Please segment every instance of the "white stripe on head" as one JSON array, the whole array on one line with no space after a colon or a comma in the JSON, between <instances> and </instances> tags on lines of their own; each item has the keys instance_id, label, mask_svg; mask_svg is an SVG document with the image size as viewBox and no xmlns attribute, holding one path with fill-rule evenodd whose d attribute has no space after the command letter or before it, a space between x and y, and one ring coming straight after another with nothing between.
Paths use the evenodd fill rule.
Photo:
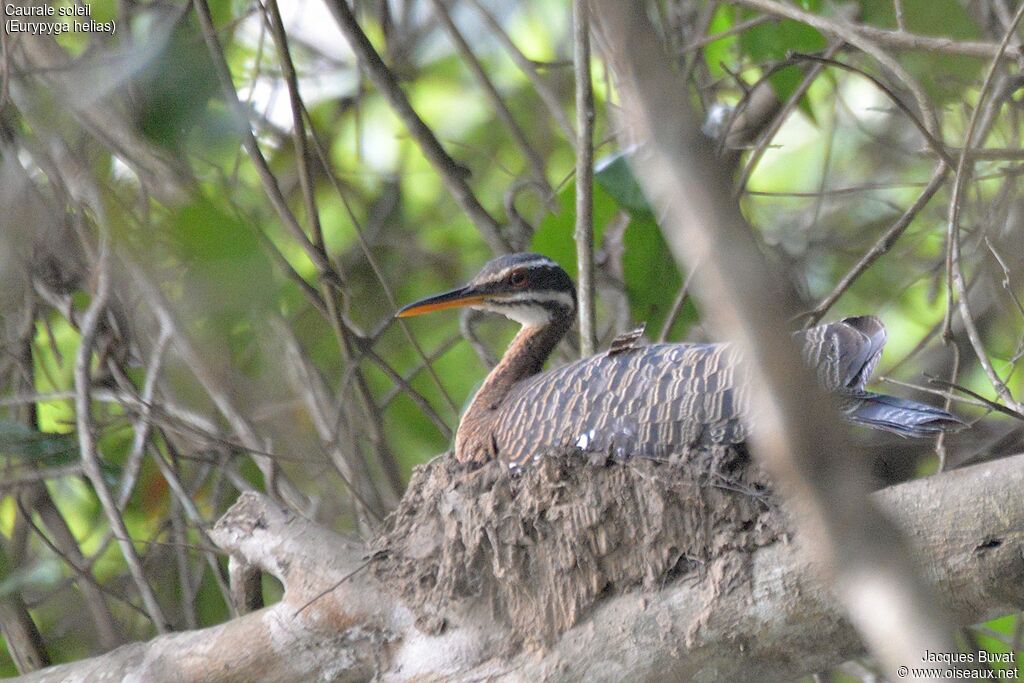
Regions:
<instances>
[{"instance_id":1,"label":"white stripe on head","mask_svg":"<svg viewBox=\"0 0 1024 683\"><path fill-rule=\"evenodd\" d=\"M546 257L542 256L526 261L520 262L505 268L495 274L492 275L487 279L500 280L504 278L514 271L522 269L526 269L540 267L559 267L557 263Z\"/></svg>"},{"instance_id":2,"label":"white stripe on head","mask_svg":"<svg viewBox=\"0 0 1024 683\"><path fill-rule=\"evenodd\" d=\"M518 302L550 302L558 304L566 308L572 309L576 306L573 298L570 293L564 291L551 290L547 291L522 291L489 296L497 302L507 303Z\"/></svg>"},{"instance_id":3,"label":"white stripe on head","mask_svg":"<svg viewBox=\"0 0 1024 683\"><path fill-rule=\"evenodd\" d=\"M554 303L570 313L574 310L575 304L572 296L567 292L558 291L536 292L523 291L491 297L483 303L476 306L481 309L500 314L525 326L545 325L553 320L553 312L542 304L546 302Z\"/></svg>"}]
</instances>

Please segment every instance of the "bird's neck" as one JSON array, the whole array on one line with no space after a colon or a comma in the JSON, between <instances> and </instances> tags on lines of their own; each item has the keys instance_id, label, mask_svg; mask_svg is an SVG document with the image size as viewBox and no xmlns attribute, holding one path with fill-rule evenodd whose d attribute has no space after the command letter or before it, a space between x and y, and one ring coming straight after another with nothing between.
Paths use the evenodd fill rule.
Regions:
<instances>
[{"instance_id":1,"label":"bird's neck","mask_svg":"<svg viewBox=\"0 0 1024 683\"><path fill-rule=\"evenodd\" d=\"M509 393L519 382L540 372L547 358L572 325L572 315L556 319L545 325L523 327L514 338L501 360L491 371L477 392L462 418L456 438L456 455L459 460L482 461L490 458L480 453L466 451L471 447L477 450L481 445L490 446L489 437L481 443L470 444L469 436L473 435L472 441L479 442L495 411L504 403Z\"/></svg>"},{"instance_id":2,"label":"bird's neck","mask_svg":"<svg viewBox=\"0 0 1024 683\"><path fill-rule=\"evenodd\" d=\"M572 318L559 318L545 325L525 326L518 332L500 361L489 374L474 398L471 408L490 410L497 408L513 387L521 381L540 372L545 362L555 347L569 329Z\"/></svg>"}]
</instances>

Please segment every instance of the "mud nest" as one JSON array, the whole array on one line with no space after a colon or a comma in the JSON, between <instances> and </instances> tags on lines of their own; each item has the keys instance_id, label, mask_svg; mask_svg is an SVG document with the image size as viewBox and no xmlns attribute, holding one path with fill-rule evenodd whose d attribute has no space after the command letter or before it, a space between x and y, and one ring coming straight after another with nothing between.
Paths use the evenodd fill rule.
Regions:
<instances>
[{"instance_id":1,"label":"mud nest","mask_svg":"<svg viewBox=\"0 0 1024 683\"><path fill-rule=\"evenodd\" d=\"M698 580L717 596L745 580L749 552L776 539L784 532L781 517L764 477L741 448L693 452L679 462L659 463L641 459L596 463L577 452L552 455L518 473L495 461L470 472L446 455L416 469L400 507L388 518L371 567L383 585L396 592L417 616L419 628L436 633L452 620L455 606L470 600L485 600L494 617L508 626L520 642L547 642L574 624L603 597L632 590L655 590L672 581Z\"/></svg>"}]
</instances>

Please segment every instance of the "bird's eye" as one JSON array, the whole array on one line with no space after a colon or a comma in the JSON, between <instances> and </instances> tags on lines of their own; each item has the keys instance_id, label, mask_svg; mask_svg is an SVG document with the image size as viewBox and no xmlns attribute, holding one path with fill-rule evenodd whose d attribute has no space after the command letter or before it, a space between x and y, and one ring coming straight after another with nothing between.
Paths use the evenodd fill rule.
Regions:
<instances>
[{"instance_id":1,"label":"bird's eye","mask_svg":"<svg viewBox=\"0 0 1024 683\"><path fill-rule=\"evenodd\" d=\"M527 276L525 272L520 270L520 271L513 271L509 277L509 282L514 286L519 287L524 286L527 282Z\"/></svg>"}]
</instances>

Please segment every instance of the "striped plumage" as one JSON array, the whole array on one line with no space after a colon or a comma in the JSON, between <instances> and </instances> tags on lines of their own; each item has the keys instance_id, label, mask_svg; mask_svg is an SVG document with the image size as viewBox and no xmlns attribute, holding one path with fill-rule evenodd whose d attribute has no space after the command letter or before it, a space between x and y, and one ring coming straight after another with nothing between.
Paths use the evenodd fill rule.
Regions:
<instances>
[{"instance_id":1,"label":"striped plumage","mask_svg":"<svg viewBox=\"0 0 1024 683\"><path fill-rule=\"evenodd\" d=\"M660 344L644 346L625 339L606 352L541 373L544 361L572 324L575 307L575 291L568 275L554 262L538 254L515 254L492 259L467 286L408 305L398 315L406 316L459 306L469 306L503 314L524 325L499 363L487 377L462 418L456 436L456 457L463 462L480 462L497 458L517 466L545 453L573 448L620 457L635 456L665 458L698 446L742 443L746 438L749 383L744 380L736 351L728 344ZM805 360L816 370L821 385L839 395L843 415L851 422L908 436L923 436L960 428L963 422L943 410L917 402L868 392L863 388L881 355L885 339L884 325L872 315L822 325L797 333Z\"/></svg>"}]
</instances>

